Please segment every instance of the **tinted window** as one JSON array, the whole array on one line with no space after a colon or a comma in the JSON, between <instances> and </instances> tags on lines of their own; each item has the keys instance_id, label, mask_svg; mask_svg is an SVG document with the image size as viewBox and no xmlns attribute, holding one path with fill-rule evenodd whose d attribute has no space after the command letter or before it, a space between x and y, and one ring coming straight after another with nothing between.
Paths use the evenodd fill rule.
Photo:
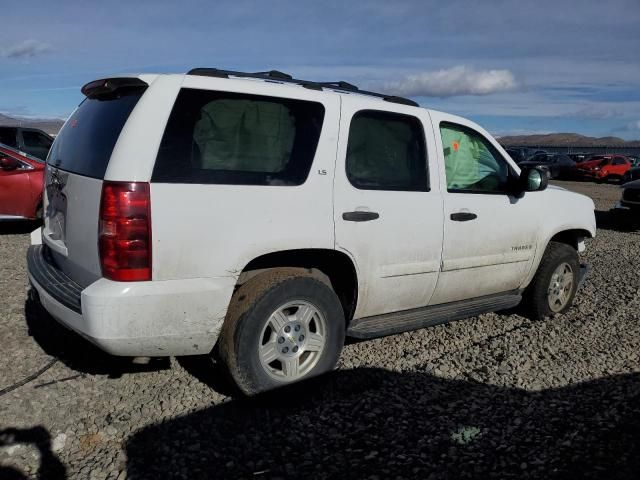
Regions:
<instances>
[{"instance_id":1,"label":"tinted window","mask_svg":"<svg viewBox=\"0 0 640 480\"><path fill-rule=\"evenodd\" d=\"M510 155L512 159L518 163L519 163L524 160L524 156L521 150L507 149L506 148L506 152Z\"/></svg>"},{"instance_id":2,"label":"tinted window","mask_svg":"<svg viewBox=\"0 0 640 480\"><path fill-rule=\"evenodd\" d=\"M613 165L622 165L626 164L626 162L624 158L619 157L615 157L613 161Z\"/></svg>"},{"instance_id":3,"label":"tinted window","mask_svg":"<svg viewBox=\"0 0 640 480\"><path fill-rule=\"evenodd\" d=\"M22 136L24 144L28 146L37 147L49 148L54 140L41 133L27 130L22 130Z\"/></svg>"},{"instance_id":4,"label":"tinted window","mask_svg":"<svg viewBox=\"0 0 640 480\"><path fill-rule=\"evenodd\" d=\"M47 162L69 172L96 178L103 178L109 162L110 157L116 142L125 123L142 94L144 89L120 90L109 96L85 99L65 124L53 143Z\"/></svg>"},{"instance_id":5,"label":"tinted window","mask_svg":"<svg viewBox=\"0 0 640 480\"><path fill-rule=\"evenodd\" d=\"M157 182L259 185L300 185L306 180L314 158L324 118L324 108L321 103L271 97L190 89L183 89L179 94L168 122L161 144L154 170L152 180Z\"/></svg>"},{"instance_id":6,"label":"tinted window","mask_svg":"<svg viewBox=\"0 0 640 480\"><path fill-rule=\"evenodd\" d=\"M375 111L361 111L353 116L350 127L346 159L346 172L351 183L358 189L419 191L428 191L427 161L423 129L420 121L414 117L394 113Z\"/></svg>"},{"instance_id":7,"label":"tinted window","mask_svg":"<svg viewBox=\"0 0 640 480\"><path fill-rule=\"evenodd\" d=\"M466 127L448 123L442 123L440 127L444 153L447 185L448 191L453 192L488 193L503 193L508 190L509 178L509 166L489 141L480 134Z\"/></svg>"},{"instance_id":8,"label":"tinted window","mask_svg":"<svg viewBox=\"0 0 640 480\"><path fill-rule=\"evenodd\" d=\"M16 139L16 128L0 128L0 143L10 146L15 147L17 146Z\"/></svg>"}]
</instances>

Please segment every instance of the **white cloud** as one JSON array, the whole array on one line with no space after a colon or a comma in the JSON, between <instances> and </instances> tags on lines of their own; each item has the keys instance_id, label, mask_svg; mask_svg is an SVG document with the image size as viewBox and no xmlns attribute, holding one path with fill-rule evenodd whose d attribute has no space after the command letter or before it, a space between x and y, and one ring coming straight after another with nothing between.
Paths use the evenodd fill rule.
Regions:
<instances>
[{"instance_id":1,"label":"white cloud","mask_svg":"<svg viewBox=\"0 0 640 480\"><path fill-rule=\"evenodd\" d=\"M624 115L624 111L620 106L604 103L597 104L590 104L564 114L565 117L572 117L582 119L603 119L618 118Z\"/></svg>"},{"instance_id":2,"label":"white cloud","mask_svg":"<svg viewBox=\"0 0 640 480\"><path fill-rule=\"evenodd\" d=\"M629 122L631 123L627 124L627 130L632 131L640 131L640 120L636 120L638 121Z\"/></svg>"},{"instance_id":3,"label":"white cloud","mask_svg":"<svg viewBox=\"0 0 640 480\"><path fill-rule=\"evenodd\" d=\"M8 58L29 58L52 51L51 47L49 44L32 39L28 39L21 42L7 47L0 50L0 56Z\"/></svg>"},{"instance_id":4,"label":"white cloud","mask_svg":"<svg viewBox=\"0 0 640 480\"><path fill-rule=\"evenodd\" d=\"M407 75L402 80L387 82L383 87L385 91L402 96L421 96L444 97L467 95L484 95L512 91L520 87L514 76L509 70L478 70L465 66L456 66L451 68L434 71L430 71Z\"/></svg>"},{"instance_id":5,"label":"white cloud","mask_svg":"<svg viewBox=\"0 0 640 480\"><path fill-rule=\"evenodd\" d=\"M554 132L550 130L530 129L512 129L510 130L505 130L493 131L491 132L494 137L498 138L509 136L536 135L544 135L549 134Z\"/></svg>"}]
</instances>

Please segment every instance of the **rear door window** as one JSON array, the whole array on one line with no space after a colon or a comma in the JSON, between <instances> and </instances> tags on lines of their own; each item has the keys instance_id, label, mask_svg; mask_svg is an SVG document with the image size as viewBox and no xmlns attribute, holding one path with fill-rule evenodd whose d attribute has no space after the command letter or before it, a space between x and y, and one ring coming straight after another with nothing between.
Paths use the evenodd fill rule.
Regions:
<instances>
[{"instance_id":1,"label":"rear door window","mask_svg":"<svg viewBox=\"0 0 640 480\"><path fill-rule=\"evenodd\" d=\"M308 176L318 143L324 117L324 107L320 103L291 99L193 89L183 89L179 94L170 117L161 143L152 178L153 182L216 184L291 186L302 184Z\"/></svg>"},{"instance_id":2,"label":"rear door window","mask_svg":"<svg viewBox=\"0 0 640 480\"><path fill-rule=\"evenodd\" d=\"M55 140L48 158L48 163L66 171L85 176L102 179L105 174L114 146L127 119L143 93L143 88L117 90L111 95L85 99L64 125Z\"/></svg>"},{"instance_id":3,"label":"rear door window","mask_svg":"<svg viewBox=\"0 0 640 480\"><path fill-rule=\"evenodd\" d=\"M53 142L52 138L40 132L32 130L21 130L22 137L23 149L30 154L42 159L46 159L48 153Z\"/></svg>"},{"instance_id":4,"label":"rear door window","mask_svg":"<svg viewBox=\"0 0 640 480\"><path fill-rule=\"evenodd\" d=\"M349 180L354 187L365 190L415 191L429 191L427 168L427 158L422 124L418 118L397 113L369 110L363 110L355 114L351 121L346 160L346 172Z\"/></svg>"},{"instance_id":5,"label":"rear door window","mask_svg":"<svg viewBox=\"0 0 640 480\"><path fill-rule=\"evenodd\" d=\"M53 142L52 138L48 137L40 132L31 131L27 130L23 130L22 135L24 144L29 147L44 148L49 148Z\"/></svg>"},{"instance_id":6,"label":"rear door window","mask_svg":"<svg viewBox=\"0 0 640 480\"><path fill-rule=\"evenodd\" d=\"M15 147L17 146L16 132L16 128L0 128L0 143L8 146Z\"/></svg>"}]
</instances>

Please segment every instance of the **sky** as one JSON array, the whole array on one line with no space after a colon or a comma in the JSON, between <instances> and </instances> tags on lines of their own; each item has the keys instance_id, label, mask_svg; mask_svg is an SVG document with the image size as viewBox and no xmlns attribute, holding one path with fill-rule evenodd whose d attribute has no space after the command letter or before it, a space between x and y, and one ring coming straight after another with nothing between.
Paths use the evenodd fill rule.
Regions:
<instances>
[{"instance_id":1,"label":"sky","mask_svg":"<svg viewBox=\"0 0 640 480\"><path fill-rule=\"evenodd\" d=\"M82 99L80 87L91 80L126 73L176 73L203 66L245 71L281 70L299 78L322 81L344 80L362 87L410 97L423 106L471 118L496 135L572 132L593 136L619 136L626 139L640 139L640 0L549 0L329 1L260 1L140 0L97 2L62 0L55 2L0 0L4 4L0 40L0 113L21 117L66 118Z\"/></svg>"}]
</instances>

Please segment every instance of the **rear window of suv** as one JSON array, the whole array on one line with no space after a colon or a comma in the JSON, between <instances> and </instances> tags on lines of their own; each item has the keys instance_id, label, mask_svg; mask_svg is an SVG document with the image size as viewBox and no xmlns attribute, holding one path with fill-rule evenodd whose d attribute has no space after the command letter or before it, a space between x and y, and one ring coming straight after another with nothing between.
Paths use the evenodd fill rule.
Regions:
<instances>
[{"instance_id":1,"label":"rear window of suv","mask_svg":"<svg viewBox=\"0 0 640 480\"><path fill-rule=\"evenodd\" d=\"M131 112L144 92L142 88L134 89L121 89L112 94L95 98L86 98L68 120L55 139L48 158L48 163L68 172L90 177L102 179L105 174L113 149L123 127Z\"/></svg>"},{"instance_id":2,"label":"rear window of suv","mask_svg":"<svg viewBox=\"0 0 640 480\"><path fill-rule=\"evenodd\" d=\"M163 137L151 181L166 183L225 184L291 186L303 184L309 173L317 147L324 117L324 107L321 103L291 99L194 89L183 89L178 95Z\"/></svg>"}]
</instances>

